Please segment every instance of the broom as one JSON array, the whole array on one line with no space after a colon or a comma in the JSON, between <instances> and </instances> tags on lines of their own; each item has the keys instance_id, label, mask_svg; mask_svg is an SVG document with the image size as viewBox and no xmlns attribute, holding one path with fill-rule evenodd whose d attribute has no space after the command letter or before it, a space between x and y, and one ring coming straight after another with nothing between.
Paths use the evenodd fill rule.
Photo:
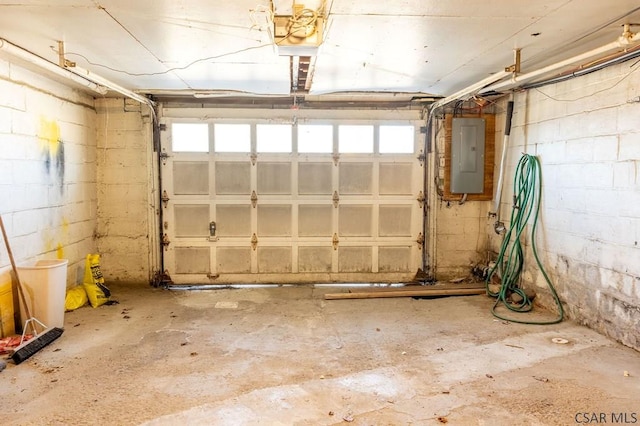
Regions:
<instances>
[{"instance_id":1,"label":"broom","mask_svg":"<svg viewBox=\"0 0 640 426\"><path fill-rule=\"evenodd\" d=\"M20 345L15 348L11 357L15 364L19 364L30 357L61 336L64 330L58 327L48 328L42 322L31 316L29 309L21 284L12 252L2 218L0 215L0 226L13 271L16 277L17 288L26 313L27 318L21 338ZM26 342L24 340L29 326L31 326L34 337ZM39 335L35 324L38 324L43 330Z\"/></svg>"}]
</instances>

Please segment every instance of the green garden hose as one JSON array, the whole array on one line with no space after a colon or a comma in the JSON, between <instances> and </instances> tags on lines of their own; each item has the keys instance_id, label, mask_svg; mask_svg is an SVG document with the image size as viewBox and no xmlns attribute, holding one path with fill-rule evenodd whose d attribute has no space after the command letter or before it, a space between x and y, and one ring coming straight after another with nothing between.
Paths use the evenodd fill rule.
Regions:
<instances>
[{"instance_id":1,"label":"green garden hose","mask_svg":"<svg viewBox=\"0 0 640 426\"><path fill-rule=\"evenodd\" d=\"M564 310L555 289L543 267L537 252L535 234L538 222L541 196L541 172L538 158L524 153L517 166L514 179L514 194L510 225L505 235L496 263L488 272L485 283L487 294L497 299L492 309L492 314L497 318L516 323L546 325L559 323L563 320ZM532 250L538 266L547 283L558 310L558 317L554 320L538 322L513 319L504 317L497 313L496 309L501 303L512 312L530 312L533 307L532 301L519 285L524 265L524 252L521 239L533 214L530 237ZM496 270L500 271L501 283L500 290L496 293L490 291L489 284ZM514 303L510 299L512 294L517 294L523 299L520 303Z\"/></svg>"}]
</instances>

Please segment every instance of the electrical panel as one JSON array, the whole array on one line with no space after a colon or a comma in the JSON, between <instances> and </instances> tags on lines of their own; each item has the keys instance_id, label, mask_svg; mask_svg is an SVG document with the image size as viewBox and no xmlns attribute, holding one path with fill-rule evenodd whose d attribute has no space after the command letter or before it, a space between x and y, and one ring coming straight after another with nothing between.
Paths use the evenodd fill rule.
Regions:
<instances>
[{"instance_id":1,"label":"electrical panel","mask_svg":"<svg viewBox=\"0 0 640 426\"><path fill-rule=\"evenodd\" d=\"M485 119L481 118L460 118L454 117L452 121L451 164L450 188L451 193L464 194L476 194L483 193L484 187L485 130L486 124Z\"/></svg>"}]
</instances>

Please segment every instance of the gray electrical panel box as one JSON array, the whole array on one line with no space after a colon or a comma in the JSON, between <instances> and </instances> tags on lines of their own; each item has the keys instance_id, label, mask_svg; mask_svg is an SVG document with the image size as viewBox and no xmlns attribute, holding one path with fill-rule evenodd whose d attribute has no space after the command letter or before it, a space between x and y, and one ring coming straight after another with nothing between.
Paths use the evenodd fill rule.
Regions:
<instances>
[{"instance_id":1,"label":"gray electrical panel box","mask_svg":"<svg viewBox=\"0 0 640 426\"><path fill-rule=\"evenodd\" d=\"M484 167L485 145L485 119L479 118L452 118L451 167L450 193L473 194L483 193L484 187Z\"/></svg>"}]
</instances>

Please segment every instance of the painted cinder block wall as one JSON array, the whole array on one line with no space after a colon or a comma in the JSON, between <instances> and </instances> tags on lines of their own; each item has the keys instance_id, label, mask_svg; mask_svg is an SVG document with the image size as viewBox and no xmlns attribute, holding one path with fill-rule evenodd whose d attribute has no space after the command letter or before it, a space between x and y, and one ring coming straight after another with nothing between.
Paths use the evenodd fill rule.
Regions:
<instances>
[{"instance_id":1,"label":"painted cinder block wall","mask_svg":"<svg viewBox=\"0 0 640 426\"><path fill-rule=\"evenodd\" d=\"M97 119L98 206L97 211L96 243L98 251L101 255L101 268L107 281L149 282L158 262L153 258L157 252L154 248L156 228L154 218L156 213L157 195L154 189L156 180L153 170L152 122L150 109L135 101L121 98L96 99Z\"/></svg>"},{"instance_id":2,"label":"painted cinder block wall","mask_svg":"<svg viewBox=\"0 0 640 426\"><path fill-rule=\"evenodd\" d=\"M565 306L568 316L629 346L640 349L640 105L637 101L640 94L640 64L631 61L571 80L515 94L513 124L508 150L505 191L501 207L502 217L509 222L515 168L523 152L538 156L542 166L543 196L537 243L542 261ZM528 243L524 284L535 289L539 295L538 301L550 308L554 306L543 278L536 265ZM490 231L489 236L492 250L497 251L502 239ZM497 141L501 141L505 118L503 114L497 121ZM506 100L502 100L502 111L506 110Z\"/></svg>"},{"instance_id":3,"label":"painted cinder block wall","mask_svg":"<svg viewBox=\"0 0 640 426\"><path fill-rule=\"evenodd\" d=\"M0 208L17 262L62 258L69 260L68 285L82 281L85 254L95 252L94 232L96 225L97 192L96 177L96 116L93 97L47 78L0 57ZM0 266L5 268L10 264L3 242L0 246Z\"/></svg>"}]
</instances>

